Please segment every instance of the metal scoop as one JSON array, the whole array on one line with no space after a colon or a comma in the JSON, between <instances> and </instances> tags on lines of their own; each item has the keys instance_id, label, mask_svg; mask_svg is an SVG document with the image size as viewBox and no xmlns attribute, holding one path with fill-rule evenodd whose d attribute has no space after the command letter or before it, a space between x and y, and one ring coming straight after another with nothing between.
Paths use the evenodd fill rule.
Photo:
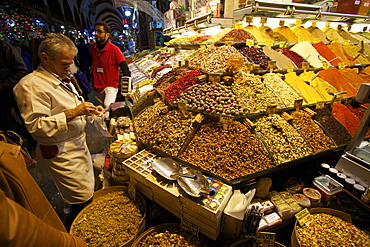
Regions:
<instances>
[{"instance_id":1,"label":"metal scoop","mask_svg":"<svg viewBox=\"0 0 370 247\"><path fill-rule=\"evenodd\" d=\"M181 177L194 179L198 178L194 175L189 175L180 173L181 166L172 159L167 157L163 157L163 158L154 159L154 160L151 164L153 169L159 174L165 178L169 180L175 180L179 177Z\"/></svg>"},{"instance_id":2,"label":"metal scoop","mask_svg":"<svg viewBox=\"0 0 370 247\"><path fill-rule=\"evenodd\" d=\"M190 170L186 172L189 174L193 174L197 177L194 179L185 179L182 177L178 177L177 181L181 188L189 195L195 197L200 197L201 194L213 196L216 193L215 190L211 190L207 179L203 176L201 172L196 170Z\"/></svg>"}]
</instances>

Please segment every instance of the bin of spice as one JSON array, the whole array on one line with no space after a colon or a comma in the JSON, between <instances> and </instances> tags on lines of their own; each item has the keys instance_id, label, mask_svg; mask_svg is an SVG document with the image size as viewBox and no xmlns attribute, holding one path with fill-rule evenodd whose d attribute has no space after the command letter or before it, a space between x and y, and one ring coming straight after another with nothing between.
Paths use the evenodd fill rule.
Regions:
<instances>
[{"instance_id":1,"label":"bin of spice","mask_svg":"<svg viewBox=\"0 0 370 247\"><path fill-rule=\"evenodd\" d=\"M329 176L327 175L323 175L325 176L321 176L314 178L313 183L322 196L321 201L324 205L326 205L331 204L329 203L333 201L333 199L337 197L343 189L343 185L338 182Z\"/></svg>"}]
</instances>

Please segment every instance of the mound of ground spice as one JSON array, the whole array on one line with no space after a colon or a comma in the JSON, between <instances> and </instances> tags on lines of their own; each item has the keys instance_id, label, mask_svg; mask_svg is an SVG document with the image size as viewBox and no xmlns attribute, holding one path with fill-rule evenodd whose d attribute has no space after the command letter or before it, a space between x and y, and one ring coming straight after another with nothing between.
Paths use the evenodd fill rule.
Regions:
<instances>
[{"instance_id":1,"label":"mound of ground spice","mask_svg":"<svg viewBox=\"0 0 370 247\"><path fill-rule=\"evenodd\" d=\"M309 31L302 26L294 26L292 29L292 30L296 35L297 37L301 37L306 41L310 41L308 42L313 43L315 38Z\"/></svg>"},{"instance_id":2,"label":"mound of ground spice","mask_svg":"<svg viewBox=\"0 0 370 247\"><path fill-rule=\"evenodd\" d=\"M364 81L369 82L370 82L370 66L369 66L365 68L360 71L359 76L361 76Z\"/></svg>"},{"instance_id":3,"label":"mound of ground spice","mask_svg":"<svg viewBox=\"0 0 370 247\"><path fill-rule=\"evenodd\" d=\"M314 36L315 38L319 38L321 42L327 43L329 42L327 38L326 39L326 34L317 27L311 26L306 29L312 34L310 35Z\"/></svg>"},{"instance_id":4,"label":"mound of ground spice","mask_svg":"<svg viewBox=\"0 0 370 247\"><path fill-rule=\"evenodd\" d=\"M313 46L317 51L320 55L330 62L330 64L334 66L338 66L339 62L345 62L333 52L330 49L324 42L320 42L313 44Z\"/></svg>"},{"instance_id":5,"label":"mound of ground spice","mask_svg":"<svg viewBox=\"0 0 370 247\"><path fill-rule=\"evenodd\" d=\"M288 27L286 26L282 26L284 27L278 27L273 30L281 34L286 38L290 41L289 42L297 43L298 42L298 38L294 32Z\"/></svg>"},{"instance_id":6,"label":"mound of ground spice","mask_svg":"<svg viewBox=\"0 0 370 247\"><path fill-rule=\"evenodd\" d=\"M281 49L282 54L283 54L289 58L298 68L301 68L302 66L302 62L304 62L305 61L303 57L302 57L297 53L287 48L282 48L284 49Z\"/></svg>"},{"instance_id":7,"label":"mound of ground spice","mask_svg":"<svg viewBox=\"0 0 370 247\"><path fill-rule=\"evenodd\" d=\"M360 120L350 111L348 107L347 107L343 104L333 104L333 108L332 112L333 116L345 126L353 137L360 123Z\"/></svg>"},{"instance_id":8,"label":"mound of ground spice","mask_svg":"<svg viewBox=\"0 0 370 247\"><path fill-rule=\"evenodd\" d=\"M319 73L319 77L324 80L328 82L330 84L336 89L340 92L346 91L347 92L345 95L346 97L350 97L354 96L358 93L357 92L353 87L353 86L349 84L346 78L342 75L338 69L333 67L334 68L329 68L325 70L320 71Z\"/></svg>"},{"instance_id":9,"label":"mound of ground spice","mask_svg":"<svg viewBox=\"0 0 370 247\"><path fill-rule=\"evenodd\" d=\"M354 69L348 68L344 68L346 69L341 69L340 72L348 81L356 90L358 90L361 84L368 82L366 81L359 75L358 74Z\"/></svg>"},{"instance_id":10,"label":"mound of ground spice","mask_svg":"<svg viewBox=\"0 0 370 247\"><path fill-rule=\"evenodd\" d=\"M318 77L312 80L315 76L315 73L312 71L308 71L301 73L299 76L302 80L307 81L311 81L310 85L320 92L320 94L324 97L326 101L331 101L333 98L333 94L338 92L334 87L327 82L322 79Z\"/></svg>"},{"instance_id":11,"label":"mound of ground spice","mask_svg":"<svg viewBox=\"0 0 370 247\"><path fill-rule=\"evenodd\" d=\"M335 54L340 57L344 60L346 64L351 65L358 64L358 62L344 50L342 44L341 44L338 42L334 42L328 45L328 46L331 51Z\"/></svg>"}]
</instances>

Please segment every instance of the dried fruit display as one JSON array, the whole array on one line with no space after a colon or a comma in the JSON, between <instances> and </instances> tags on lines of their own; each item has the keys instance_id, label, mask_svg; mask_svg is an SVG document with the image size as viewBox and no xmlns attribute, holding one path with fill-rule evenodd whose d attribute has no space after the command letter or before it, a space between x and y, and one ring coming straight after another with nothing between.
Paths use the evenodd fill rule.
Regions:
<instances>
[{"instance_id":1,"label":"dried fruit display","mask_svg":"<svg viewBox=\"0 0 370 247\"><path fill-rule=\"evenodd\" d=\"M234 179L273 167L273 166L266 149L256 134L249 129L242 123L235 121L225 130L220 123L207 120L200 128L184 152L178 156L179 158L225 179Z\"/></svg>"},{"instance_id":2,"label":"dried fruit display","mask_svg":"<svg viewBox=\"0 0 370 247\"><path fill-rule=\"evenodd\" d=\"M370 236L356 227L351 223L347 222L343 220L338 217L328 214L322 213L317 213L310 216L311 221L302 227L297 226L296 231L300 246L305 247L318 246L322 247L337 246L355 246L370 247Z\"/></svg>"},{"instance_id":3,"label":"dried fruit display","mask_svg":"<svg viewBox=\"0 0 370 247\"><path fill-rule=\"evenodd\" d=\"M239 50L243 56L247 57L249 61L249 62L260 65L260 68L264 70L268 69L268 62L272 60L263 52L262 48L258 47L245 47Z\"/></svg>"},{"instance_id":4,"label":"dried fruit display","mask_svg":"<svg viewBox=\"0 0 370 247\"><path fill-rule=\"evenodd\" d=\"M139 133L147 126L150 126L151 124L161 112L161 108L165 107L165 105L161 100L153 105L150 106L146 108L137 116L133 119L136 132Z\"/></svg>"},{"instance_id":5,"label":"dried fruit display","mask_svg":"<svg viewBox=\"0 0 370 247\"><path fill-rule=\"evenodd\" d=\"M94 199L94 201L74 220L70 233L81 238L87 243L87 246L125 246L126 243L133 239L138 232L139 227L144 217L143 202L140 204L135 202L128 198L125 192L121 191L115 191Z\"/></svg>"},{"instance_id":6,"label":"dried fruit display","mask_svg":"<svg viewBox=\"0 0 370 247\"><path fill-rule=\"evenodd\" d=\"M176 81L166 89L165 88L164 93L166 100L171 103L174 99L178 97L180 93L184 91L186 89L194 85L198 82L198 77L202 74L201 72L196 70L191 70L193 71L188 72L179 79Z\"/></svg>"},{"instance_id":7,"label":"dried fruit display","mask_svg":"<svg viewBox=\"0 0 370 247\"><path fill-rule=\"evenodd\" d=\"M183 116L181 112L177 110L173 110L164 115L157 116L151 124L142 129L136 133L138 139L144 143L148 144L155 148L157 148L173 156L177 156L177 155L192 130L192 122L193 118L192 114L188 114L188 116Z\"/></svg>"},{"instance_id":8,"label":"dried fruit display","mask_svg":"<svg viewBox=\"0 0 370 247\"><path fill-rule=\"evenodd\" d=\"M157 80L154 84L154 86L156 89L160 94L164 94L164 90L168 88L173 83L179 79L190 70L186 69L188 68L175 68L165 74Z\"/></svg>"},{"instance_id":9,"label":"dried fruit display","mask_svg":"<svg viewBox=\"0 0 370 247\"><path fill-rule=\"evenodd\" d=\"M231 88L220 83L208 83L204 84L199 84L195 85L188 90L180 94L178 98L174 102L176 103L183 102L187 104L187 107L208 113L232 115L236 116L246 114L247 110L242 100L233 92Z\"/></svg>"},{"instance_id":10,"label":"dried fruit display","mask_svg":"<svg viewBox=\"0 0 370 247\"><path fill-rule=\"evenodd\" d=\"M255 129L261 136L275 160L276 164L280 164L284 163L300 158L307 156L313 153L312 149L303 138L297 131L297 130L278 114L271 114L259 118L253 121L256 124Z\"/></svg>"},{"instance_id":11,"label":"dried fruit display","mask_svg":"<svg viewBox=\"0 0 370 247\"><path fill-rule=\"evenodd\" d=\"M299 131L299 132L308 143L313 148L314 152L320 152L329 149L333 148L336 146L330 138L324 132L320 126L315 123L315 122L307 112L302 110L294 111L289 114L294 118L292 121Z\"/></svg>"},{"instance_id":12,"label":"dried fruit display","mask_svg":"<svg viewBox=\"0 0 370 247\"><path fill-rule=\"evenodd\" d=\"M244 103L249 113L254 113L265 112L267 107L271 105L276 105L278 109L287 108L284 104L276 94L276 93L269 88L266 84L261 81L261 77L256 75L243 73L237 73L234 78L234 82L231 87L244 101Z\"/></svg>"}]
</instances>

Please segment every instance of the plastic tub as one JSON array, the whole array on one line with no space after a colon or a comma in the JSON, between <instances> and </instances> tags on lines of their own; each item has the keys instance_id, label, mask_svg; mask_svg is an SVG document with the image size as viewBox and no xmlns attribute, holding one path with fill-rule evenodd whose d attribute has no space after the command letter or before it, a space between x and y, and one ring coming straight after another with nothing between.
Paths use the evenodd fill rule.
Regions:
<instances>
[{"instance_id":1,"label":"plastic tub","mask_svg":"<svg viewBox=\"0 0 370 247\"><path fill-rule=\"evenodd\" d=\"M329 176L327 175L323 175L325 176L321 176L314 178L313 183L320 193L322 197L321 200L322 204L326 205L331 204L329 203L333 201L333 199L337 197L343 189L343 185L338 182Z\"/></svg>"}]
</instances>

